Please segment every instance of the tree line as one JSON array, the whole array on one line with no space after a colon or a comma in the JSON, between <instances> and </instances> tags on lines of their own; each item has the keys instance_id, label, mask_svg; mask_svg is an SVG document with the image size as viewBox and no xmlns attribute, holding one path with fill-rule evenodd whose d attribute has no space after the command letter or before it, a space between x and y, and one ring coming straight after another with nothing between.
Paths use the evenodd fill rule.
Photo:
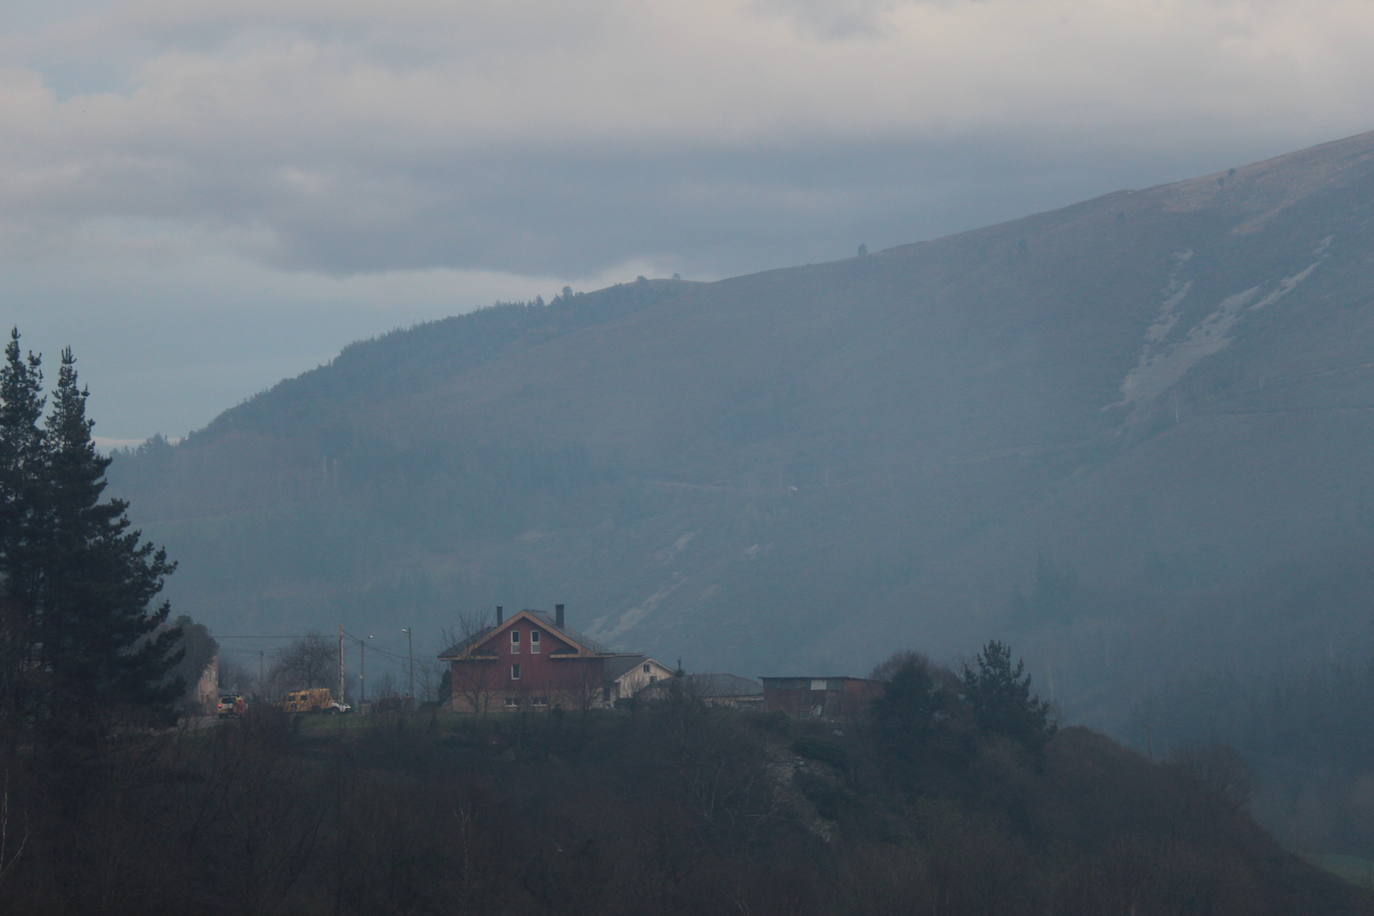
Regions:
<instances>
[{"instance_id":1,"label":"tree line","mask_svg":"<svg viewBox=\"0 0 1374 916\"><path fill-rule=\"evenodd\" d=\"M85 804L61 803L62 788L30 768L19 767L7 788L29 805L31 840L19 866L8 871L0 849L0 896L20 912L355 913L664 914L775 913L818 914L1009 913L1368 913L1370 898L1284 853L1225 796L1184 768L1149 761L1084 728L1054 728L1005 647L998 644L957 674L910 654L892 661L885 671L893 690L846 721L817 721L709 706L686 691L616 710L468 717L428 713L348 718L290 717L266 705L210 731L153 734L116 745L87 783Z\"/></svg>"}]
</instances>

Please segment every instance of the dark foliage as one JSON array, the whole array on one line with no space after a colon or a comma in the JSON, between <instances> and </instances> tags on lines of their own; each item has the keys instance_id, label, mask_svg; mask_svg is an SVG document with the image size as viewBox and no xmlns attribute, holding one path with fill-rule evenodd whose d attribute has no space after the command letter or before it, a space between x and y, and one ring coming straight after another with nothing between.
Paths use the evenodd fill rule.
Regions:
<instances>
[{"instance_id":1,"label":"dark foliage","mask_svg":"<svg viewBox=\"0 0 1374 916\"><path fill-rule=\"evenodd\" d=\"M9 907L26 912L669 914L1141 913L1351 913L1368 911L1369 899L1284 854L1240 812L1178 767L1151 763L1093 732L1066 728L1047 743L1040 767L1012 740L973 728L966 757L928 763L940 787L912 796L894 785L881 762L888 752L866 728L840 734L679 698L665 704L594 714L457 718L432 714L379 715L367 720L292 720L266 706L206 731L138 737L116 744L88 771L80 799L24 756L8 758L0 817L26 844L18 858L0 848L0 892Z\"/></svg>"},{"instance_id":2,"label":"dark foliage","mask_svg":"<svg viewBox=\"0 0 1374 916\"><path fill-rule=\"evenodd\" d=\"M165 676L180 658L180 630L165 626L170 607L152 604L175 565L131 527L123 500L102 498L109 459L96 453L86 412L87 391L79 385L72 351L64 350L50 410L41 429L41 363L36 355L21 356L18 331L13 331L0 370L0 507L4 522L0 543L0 596L3 600L3 679L6 735L12 742L37 738L48 751L89 749L117 723L149 722L167 717L183 686Z\"/></svg>"},{"instance_id":3,"label":"dark foliage","mask_svg":"<svg viewBox=\"0 0 1374 916\"><path fill-rule=\"evenodd\" d=\"M192 620L189 616L180 615L170 623L180 634L179 646L181 650L181 657L168 672L166 678L169 682L181 684L184 688L178 704L178 713L199 714L204 711L197 707L196 686L202 674L218 653L219 646L205 626Z\"/></svg>"},{"instance_id":4,"label":"dark foliage","mask_svg":"<svg viewBox=\"0 0 1374 916\"><path fill-rule=\"evenodd\" d=\"M1019 658L1013 666L1010 647L994 639L988 642L971 667L965 664L962 674L965 697L980 728L1015 740L1033 752L1039 753L1055 730L1048 703L1031 692L1029 675L1024 672L1024 664Z\"/></svg>"}]
</instances>

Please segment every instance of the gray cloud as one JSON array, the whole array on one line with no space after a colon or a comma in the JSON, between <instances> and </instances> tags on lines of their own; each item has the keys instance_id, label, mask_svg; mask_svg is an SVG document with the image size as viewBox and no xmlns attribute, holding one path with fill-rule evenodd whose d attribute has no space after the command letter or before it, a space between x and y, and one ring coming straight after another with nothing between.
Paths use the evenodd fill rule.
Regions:
<instances>
[{"instance_id":1,"label":"gray cloud","mask_svg":"<svg viewBox=\"0 0 1374 916\"><path fill-rule=\"evenodd\" d=\"M494 293L510 298L650 270L708 277L850 254L861 240L874 249L1011 217L1125 186L1140 186L1243 162L1363 129L1374 62L1365 51L1374 33L1374 7L1352 0L1304 4L1196 2L976 0L703 0L690 4L500 2L261 0L206 4L148 0L109 4L12 4L0 50L0 206L0 298L15 303L40 290L73 318L103 299L139 322L152 306L243 317L244 296L308 327L326 302L365 329L472 308ZM37 264L61 269L60 295L45 287Z\"/></svg>"}]
</instances>

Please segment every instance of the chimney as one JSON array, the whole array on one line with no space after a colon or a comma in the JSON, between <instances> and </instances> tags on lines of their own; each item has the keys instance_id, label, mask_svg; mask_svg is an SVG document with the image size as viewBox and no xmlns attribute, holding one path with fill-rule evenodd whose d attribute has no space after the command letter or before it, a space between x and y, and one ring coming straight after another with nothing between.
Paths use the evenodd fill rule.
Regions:
<instances>
[{"instance_id":1,"label":"chimney","mask_svg":"<svg viewBox=\"0 0 1374 916\"><path fill-rule=\"evenodd\" d=\"M564 604L559 603L555 605L555 616L556 626L562 629L565 625L565 617Z\"/></svg>"},{"instance_id":2,"label":"chimney","mask_svg":"<svg viewBox=\"0 0 1374 916\"><path fill-rule=\"evenodd\" d=\"M499 626L503 623L503 607L499 605L496 608L496 625Z\"/></svg>"}]
</instances>

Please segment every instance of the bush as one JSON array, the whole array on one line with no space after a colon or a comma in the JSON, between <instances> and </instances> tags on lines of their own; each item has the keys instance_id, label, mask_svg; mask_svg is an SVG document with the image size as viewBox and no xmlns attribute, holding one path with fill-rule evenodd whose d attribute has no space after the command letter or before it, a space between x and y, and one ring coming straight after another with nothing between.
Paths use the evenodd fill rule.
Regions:
<instances>
[{"instance_id":1,"label":"bush","mask_svg":"<svg viewBox=\"0 0 1374 916\"><path fill-rule=\"evenodd\" d=\"M803 737L797 739L791 746L792 751L800 756L829 765L841 772L847 772L849 768L849 755L847 749L833 741L815 737Z\"/></svg>"}]
</instances>

